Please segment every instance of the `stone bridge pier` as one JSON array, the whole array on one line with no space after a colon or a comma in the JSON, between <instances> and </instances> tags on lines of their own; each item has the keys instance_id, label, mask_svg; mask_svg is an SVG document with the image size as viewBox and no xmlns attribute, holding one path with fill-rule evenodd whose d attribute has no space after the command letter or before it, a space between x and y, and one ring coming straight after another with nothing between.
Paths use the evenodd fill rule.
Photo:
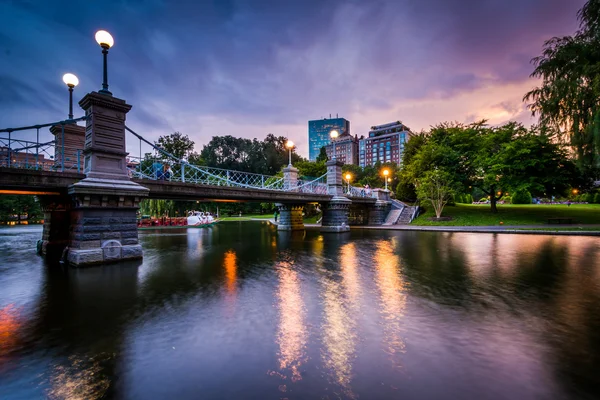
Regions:
<instances>
[{"instance_id":1,"label":"stone bridge pier","mask_svg":"<svg viewBox=\"0 0 600 400\"><path fill-rule=\"evenodd\" d=\"M330 201L321 204L323 214L321 228L321 232L346 232L350 230L349 221L349 214L352 201L343 195L342 167L343 163L336 160L331 160L326 163L327 169L327 184L328 194L333 196Z\"/></svg>"},{"instance_id":2,"label":"stone bridge pier","mask_svg":"<svg viewBox=\"0 0 600 400\"><path fill-rule=\"evenodd\" d=\"M65 259L71 266L80 267L143 258L142 249L138 241L136 214L141 200L148 195L148 189L130 180L126 165L125 128L125 115L132 108L125 101L106 94L93 92L86 95L79 104L85 111L87 119L83 146L83 171L87 177L68 187L68 195L41 197L41 201L44 212L45 220L40 252L50 260ZM69 131L67 136L63 136L65 141L70 140L77 135L77 131Z\"/></svg>"}]
</instances>

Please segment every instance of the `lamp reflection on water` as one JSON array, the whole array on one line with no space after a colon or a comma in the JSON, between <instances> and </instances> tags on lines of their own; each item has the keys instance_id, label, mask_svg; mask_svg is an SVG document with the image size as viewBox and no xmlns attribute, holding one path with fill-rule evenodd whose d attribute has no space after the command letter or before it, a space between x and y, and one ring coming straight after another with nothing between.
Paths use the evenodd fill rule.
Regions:
<instances>
[{"instance_id":1,"label":"lamp reflection on water","mask_svg":"<svg viewBox=\"0 0 600 400\"><path fill-rule=\"evenodd\" d=\"M279 369L283 372L289 370L291 377L291 382L301 381L302 377L300 370L301 365L306 361L306 348L308 339L307 330L305 322L305 307L302 297L300 281L298 274L293 268L293 264L286 261L282 261L277 264L276 269L279 282L279 286L277 292L277 296L279 311L279 320L277 336L277 342L279 346Z\"/></svg>"},{"instance_id":2,"label":"lamp reflection on water","mask_svg":"<svg viewBox=\"0 0 600 400\"><path fill-rule=\"evenodd\" d=\"M404 340L401 334L402 330L402 320L406 303L405 284L402 278L400 260L398 255L394 254L394 249L395 239L390 240L382 240L377 243L374 258L376 270L375 278L380 294L380 298L381 306L380 311L383 321L383 326L385 346L384 350L389 354L393 367L400 367L400 361L397 356L405 351L405 345Z\"/></svg>"},{"instance_id":3,"label":"lamp reflection on water","mask_svg":"<svg viewBox=\"0 0 600 400\"><path fill-rule=\"evenodd\" d=\"M359 277L357 269L357 252L355 244L347 243L340 248L340 265L341 283L334 276L330 276L323 280L323 299L324 323L322 327L324 348L322 354L323 362L329 372L333 382L341 387L345 396L349 398L357 397L351 388L353 363L356 349L357 337L356 317L359 313L359 296L360 292Z\"/></svg>"},{"instance_id":4,"label":"lamp reflection on water","mask_svg":"<svg viewBox=\"0 0 600 400\"><path fill-rule=\"evenodd\" d=\"M12 303L0 309L0 357L1 357L9 352L15 345L17 341L17 332L21 324L18 317L18 311ZM0 366L2 360L2 358L0 358Z\"/></svg>"},{"instance_id":5,"label":"lamp reflection on water","mask_svg":"<svg viewBox=\"0 0 600 400\"><path fill-rule=\"evenodd\" d=\"M102 374L102 369L100 361L93 358L89 359L84 356L77 356L73 355L68 358L68 362L63 365L58 365L53 368L50 378L50 386L47 393L49 399L89 400L104 399L110 386L110 379Z\"/></svg>"},{"instance_id":6,"label":"lamp reflection on water","mask_svg":"<svg viewBox=\"0 0 600 400\"><path fill-rule=\"evenodd\" d=\"M232 250L228 250L224 255L224 260L223 264L225 271L225 288L228 295L229 295L231 300L235 299L237 276L237 258L236 253Z\"/></svg>"}]
</instances>

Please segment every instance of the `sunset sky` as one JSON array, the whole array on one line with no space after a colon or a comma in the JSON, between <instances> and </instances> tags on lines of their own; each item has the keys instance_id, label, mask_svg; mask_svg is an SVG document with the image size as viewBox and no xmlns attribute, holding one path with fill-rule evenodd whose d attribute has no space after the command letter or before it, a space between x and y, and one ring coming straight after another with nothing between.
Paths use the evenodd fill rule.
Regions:
<instances>
[{"instance_id":1,"label":"sunset sky","mask_svg":"<svg viewBox=\"0 0 600 400\"><path fill-rule=\"evenodd\" d=\"M307 121L337 114L350 120L352 134L366 134L370 126L400 119L415 132L445 120L468 122L485 118L493 124L516 120L529 124L534 122L521 99L537 82L528 77L532 70L531 58L540 54L544 39L571 34L577 29L576 13L585 0L364 0L346 1L318 0L178 1L156 0L82 1L0 0L0 128L58 121L68 115L67 92L61 78L68 71L81 79L74 96L77 101L87 92L101 89L101 50L94 40L95 30L106 29L115 37L115 45L109 52L109 86L114 95L133 105L126 124L150 140L177 130L192 137L198 150L216 134L262 139L268 133L291 137L298 145L299 153L307 157ZM84 114L77 106L76 117Z\"/></svg>"}]
</instances>

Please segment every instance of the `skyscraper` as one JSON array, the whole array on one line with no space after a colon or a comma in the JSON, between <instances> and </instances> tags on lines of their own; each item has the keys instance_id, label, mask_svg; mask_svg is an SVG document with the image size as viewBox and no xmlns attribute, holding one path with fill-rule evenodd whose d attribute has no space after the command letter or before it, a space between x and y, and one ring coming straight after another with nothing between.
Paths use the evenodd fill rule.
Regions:
<instances>
[{"instance_id":1,"label":"skyscraper","mask_svg":"<svg viewBox=\"0 0 600 400\"><path fill-rule=\"evenodd\" d=\"M319 154L322 147L327 146L330 142L330 137L329 135L330 131L335 129L339 132L340 136L346 134L350 134L350 122L343 118L330 118L328 119L324 118L324 119L308 121L309 160L315 161Z\"/></svg>"}]
</instances>

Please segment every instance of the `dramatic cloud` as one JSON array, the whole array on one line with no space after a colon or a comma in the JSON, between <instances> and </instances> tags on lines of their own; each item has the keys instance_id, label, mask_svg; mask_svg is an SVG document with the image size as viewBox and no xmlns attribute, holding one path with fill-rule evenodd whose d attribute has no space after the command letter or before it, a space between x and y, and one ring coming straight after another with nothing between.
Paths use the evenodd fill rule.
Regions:
<instances>
[{"instance_id":1,"label":"dramatic cloud","mask_svg":"<svg viewBox=\"0 0 600 400\"><path fill-rule=\"evenodd\" d=\"M120 0L95 2L0 0L0 57L0 127L50 122L66 117L66 91L61 82L63 72L77 73L82 84L76 89L76 98L101 87L101 53L92 36L97 29L108 29L115 38L115 45L109 54L109 85L115 96L125 99L134 106L128 117L128 125L150 139L177 130L192 136L199 148L215 134L263 138L268 132L292 137L303 154L307 153L307 121L337 113L350 120L352 133L365 134L369 126L400 119L416 131L446 120L468 122L484 118L495 124L514 119L527 123L533 122L520 99L536 82L527 78L532 69L530 59L540 53L543 42L550 37L571 34L577 29L576 13L584 0L388 0L352 1L316 0L292 1L268 0L212 1Z\"/></svg>"}]
</instances>

